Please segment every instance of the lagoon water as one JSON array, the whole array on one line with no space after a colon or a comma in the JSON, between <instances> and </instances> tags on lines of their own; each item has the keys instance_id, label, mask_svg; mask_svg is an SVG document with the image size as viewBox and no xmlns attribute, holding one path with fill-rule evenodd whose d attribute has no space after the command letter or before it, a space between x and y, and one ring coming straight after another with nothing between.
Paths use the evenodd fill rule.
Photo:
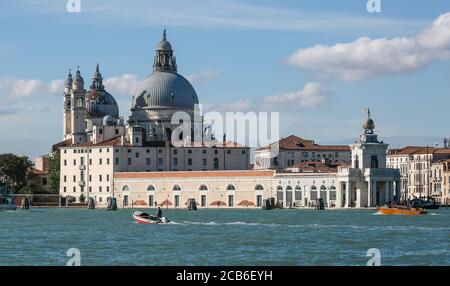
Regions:
<instances>
[{"instance_id":1,"label":"lagoon water","mask_svg":"<svg viewBox=\"0 0 450 286\"><path fill-rule=\"evenodd\" d=\"M430 210L429 214L421 216L392 216L376 215L374 210L279 210L267 211L251 209L236 210L230 209L189 211L185 210L163 210L163 214L174 221L166 225L143 225L134 223L129 209L110 212L105 210L65 209L36 209L0 212L0 265L65 265L69 258L66 254L69 248L78 248L81 254L81 265L365 265L370 258L366 255L369 248L377 248L381 251L381 265L450 265L450 209Z\"/></svg>"}]
</instances>

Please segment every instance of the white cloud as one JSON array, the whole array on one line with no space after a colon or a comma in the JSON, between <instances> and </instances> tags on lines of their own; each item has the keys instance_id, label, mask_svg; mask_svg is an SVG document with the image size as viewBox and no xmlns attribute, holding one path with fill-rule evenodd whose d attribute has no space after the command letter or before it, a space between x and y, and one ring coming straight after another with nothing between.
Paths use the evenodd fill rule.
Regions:
<instances>
[{"instance_id":1,"label":"white cloud","mask_svg":"<svg viewBox=\"0 0 450 286\"><path fill-rule=\"evenodd\" d=\"M265 97L258 100L241 99L230 102L223 102L214 106L209 109L210 111L225 112L232 112L265 111L295 111L315 108L327 104L333 93L319 83L311 82L304 85L303 89L295 91Z\"/></svg>"},{"instance_id":2,"label":"white cloud","mask_svg":"<svg viewBox=\"0 0 450 286\"><path fill-rule=\"evenodd\" d=\"M450 59L450 12L442 15L438 18L428 27L412 37L398 37L390 39L383 38L373 39L366 37L362 37L352 42L346 43L338 43L332 46L318 45L309 48L296 50L286 61L290 64L315 71L319 75L331 76L350 81L382 75L400 74L410 72L424 67L436 60L445 59Z\"/></svg>"},{"instance_id":3,"label":"white cloud","mask_svg":"<svg viewBox=\"0 0 450 286\"><path fill-rule=\"evenodd\" d=\"M327 89L319 83L311 82L306 84L301 90L279 94L278 95L268 96L263 99L263 106L273 109L277 108L298 110L299 109L308 109L316 107L325 104L329 99L332 93Z\"/></svg>"},{"instance_id":4,"label":"white cloud","mask_svg":"<svg viewBox=\"0 0 450 286\"><path fill-rule=\"evenodd\" d=\"M187 75L186 78L193 84L201 84L214 78L218 76L221 73L217 70L206 70L204 71Z\"/></svg>"},{"instance_id":5,"label":"white cloud","mask_svg":"<svg viewBox=\"0 0 450 286\"><path fill-rule=\"evenodd\" d=\"M48 83L35 79L27 79L5 78L0 78L0 100L4 101L11 100L17 98L25 98L29 97L62 94L63 90L64 80L53 80Z\"/></svg>"},{"instance_id":6,"label":"white cloud","mask_svg":"<svg viewBox=\"0 0 450 286\"><path fill-rule=\"evenodd\" d=\"M141 81L142 80L139 80L137 75L133 74L122 74L124 75L110 77L103 80L103 84L105 85L105 89L109 92L114 96L114 94L131 95L133 94L139 85Z\"/></svg>"}]
</instances>

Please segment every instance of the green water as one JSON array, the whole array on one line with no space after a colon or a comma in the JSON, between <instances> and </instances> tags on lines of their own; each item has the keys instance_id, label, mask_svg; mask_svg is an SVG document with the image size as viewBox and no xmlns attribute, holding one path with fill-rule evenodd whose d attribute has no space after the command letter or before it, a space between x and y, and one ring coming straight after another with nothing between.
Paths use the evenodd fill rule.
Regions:
<instances>
[{"instance_id":1,"label":"green water","mask_svg":"<svg viewBox=\"0 0 450 286\"><path fill-rule=\"evenodd\" d=\"M66 255L69 248L79 248L81 255L81 265L365 265L369 259L366 255L369 248L377 248L381 251L381 265L450 265L450 209L430 210L429 214L421 216L391 216L375 215L373 210L340 210L326 211L304 210L234 210L230 209L189 211L185 210L163 210L164 214L174 222L164 225L142 225L134 223L130 210L120 210L116 212L101 210L90 211L82 209L33 209L28 211L15 211L0 212L0 265L65 265L68 259Z\"/></svg>"}]
</instances>

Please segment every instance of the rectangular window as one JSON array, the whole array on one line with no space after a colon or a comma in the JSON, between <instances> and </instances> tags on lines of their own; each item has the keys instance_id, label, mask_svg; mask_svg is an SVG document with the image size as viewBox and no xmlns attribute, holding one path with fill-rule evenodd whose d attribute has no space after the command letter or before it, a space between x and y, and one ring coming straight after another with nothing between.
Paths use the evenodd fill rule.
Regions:
<instances>
[{"instance_id":1,"label":"rectangular window","mask_svg":"<svg viewBox=\"0 0 450 286\"><path fill-rule=\"evenodd\" d=\"M204 158L202 160L202 165L205 166L207 165L207 160L208 159Z\"/></svg>"},{"instance_id":2,"label":"rectangular window","mask_svg":"<svg viewBox=\"0 0 450 286\"><path fill-rule=\"evenodd\" d=\"M117 156L115 159L115 164L118 165L119 165L119 159Z\"/></svg>"},{"instance_id":3,"label":"rectangular window","mask_svg":"<svg viewBox=\"0 0 450 286\"><path fill-rule=\"evenodd\" d=\"M158 153L162 153L162 149L158 149Z\"/></svg>"},{"instance_id":4,"label":"rectangular window","mask_svg":"<svg viewBox=\"0 0 450 286\"><path fill-rule=\"evenodd\" d=\"M154 197L155 196L151 195L149 197L149 204L148 202L149 206L154 206Z\"/></svg>"},{"instance_id":5,"label":"rectangular window","mask_svg":"<svg viewBox=\"0 0 450 286\"><path fill-rule=\"evenodd\" d=\"M64 148L64 154L68 153L67 152L66 148L65 150Z\"/></svg>"},{"instance_id":6,"label":"rectangular window","mask_svg":"<svg viewBox=\"0 0 450 286\"><path fill-rule=\"evenodd\" d=\"M64 176L64 181L65 183L67 178L65 174Z\"/></svg>"},{"instance_id":7,"label":"rectangular window","mask_svg":"<svg viewBox=\"0 0 450 286\"><path fill-rule=\"evenodd\" d=\"M188 158L188 164L187 162L188 166L192 166L192 158Z\"/></svg>"},{"instance_id":8,"label":"rectangular window","mask_svg":"<svg viewBox=\"0 0 450 286\"><path fill-rule=\"evenodd\" d=\"M127 153L131 153L132 150L130 149L126 150L129 152Z\"/></svg>"},{"instance_id":9,"label":"rectangular window","mask_svg":"<svg viewBox=\"0 0 450 286\"><path fill-rule=\"evenodd\" d=\"M99 186L99 192L102 192L102 188L103 187Z\"/></svg>"},{"instance_id":10,"label":"rectangular window","mask_svg":"<svg viewBox=\"0 0 450 286\"><path fill-rule=\"evenodd\" d=\"M135 158L139 158L139 152L136 152L135 154Z\"/></svg>"},{"instance_id":11,"label":"rectangular window","mask_svg":"<svg viewBox=\"0 0 450 286\"><path fill-rule=\"evenodd\" d=\"M131 165L131 158L128 158L128 165Z\"/></svg>"},{"instance_id":12,"label":"rectangular window","mask_svg":"<svg viewBox=\"0 0 450 286\"><path fill-rule=\"evenodd\" d=\"M146 153L150 153L150 149L146 149Z\"/></svg>"},{"instance_id":13,"label":"rectangular window","mask_svg":"<svg viewBox=\"0 0 450 286\"><path fill-rule=\"evenodd\" d=\"M73 192L76 192L76 187L73 187Z\"/></svg>"},{"instance_id":14,"label":"rectangular window","mask_svg":"<svg viewBox=\"0 0 450 286\"><path fill-rule=\"evenodd\" d=\"M107 165L111 164L110 163L110 159L108 157L107 159Z\"/></svg>"},{"instance_id":15,"label":"rectangular window","mask_svg":"<svg viewBox=\"0 0 450 286\"><path fill-rule=\"evenodd\" d=\"M204 148L202 151L203 154L206 154L207 152L206 148L205 150Z\"/></svg>"},{"instance_id":16,"label":"rectangular window","mask_svg":"<svg viewBox=\"0 0 450 286\"><path fill-rule=\"evenodd\" d=\"M256 205L258 207L262 207L262 195L257 195L256 202L257 202Z\"/></svg>"},{"instance_id":17,"label":"rectangular window","mask_svg":"<svg viewBox=\"0 0 450 286\"><path fill-rule=\"evenodd\" d=\"M89 165L92 165L92 159L89 159Z\"/></svg>"},{"instance_id":18,"label":"rectangular window","mask_svg":"<svg viewBox=\"0 0 450 286\"><path fill-rule=\"evenodd\" d=\"M115 153L118 153L119 151L120 150L116 148L115 151Z\"/></svg>"},{"instance_id":19,"label":"rectangular window","mask_svg":"<svg viewBox=\"0 0 450 286\"><path fill-rule=\"evenodd\" d=\"M218 150L216 148L214 151L215 156L216 155L218 154Z\"/></svg>"},{"instance_id":20,"label":"rectangular window","mask_svg":"<svg viewBox=\"0 0 450 286\"><path fill-rule=\"evenodd\" d=\"M99 151L99 153L102 153L102 148L100 148Z\"/></svg>"},{"instance_id":21,"label":"rectangular window","mask_svg":"<svg viewBox=\"0 0 450 286\"><path fill-rule=\"evenodd\" d=\"M76 166L76 159L73 160L73 165Z\"/></svg>"},{"instance_id":22,"label":"rectangular window","mask_svg":"<svg viewBox=\"0 0 450 286\"><path fill-rule=\"evenodd\" d=\"M65 188L64 186L63 191L66 192L66 187Z\"/></svg>"},{"instance_id":23,"label":"rectangular window","mask_svg":"<svg viewBox=\"0 0 450 286\"><path fill-rule=\"evenodd\" d=\"M67 160L64 160L64 166L67 166Z\"/></svg>"},{"instance_id":24,"label":"rectangular window","mask_svg":"<svg viewBox=\"0 0 450 286\"><path fill-rule=\"evenodd\" d=\"M102 159L100 157L99 161L99 165L102 165Z\"/></svg>"},{"instance_id":25,"label":"rectangular window","mask_svg":"<svg viewBox=\"0 0 450 286\"><path fill-rule=\"evenodd\" d=\"M74 174L73 178L73 182L76 182L76 176Z\"/></svg>"},{"instance_id":26,"label":"rectangular window","mask_svg":"<svg viewBox=\"0 0 450 286\"><path fill-rule=\"evenodd\" d=\"M110 178L108 173L107 176L107 182L109 182Z\"/></svg>"},{"instance_id":27,"label":"rectangular window","mask_svg":"<svg viewBox=\"0 0 450 286\"><path fill-rule=\"evenodd\" d=\"M92 192L92 188L93 187L89 186L89 192Z\"/></svg>"},{"instance_id":28,"label":"rectangular window","mask_svg":"<svg viewBox=\"0 0 450 286\"><path fill-rule=\"evenodd\" d=\"M180 200L179 195L175 195L174 197L175 203L175 207L179 207Z\"/></svg>"},{"instance_id":29,"label":"rectangular window","mask_svg":"<svg viewBox=\"0 0 450 286\"><path fill-rule=\"evenodd\" d=\"M89 182L93 181L92 180L92 175L89 175Z\"/></svg>"},{"instance_id":30,"label":"rectangular window","mask_svg":"<svg viewBox=\"0 0 450 286\"><path fill-rule=\"evenodd\" d=\"M231 150L227 150L227 154L231 154Z\"/></svg>"},{"instance_id":31,"label":"rectangular window","mask_svg":"<svg viewBox=\"0 0 450 286\"><path fill-rule=\"evenodd\" d=\"M234 196L232 195L228 195L228 207L233 207L234 205Z\"/></svg>"},{"instance_id":32,"label":"rectangular window","mask_svg":"<svg viewBox=\"0 0 450 286\"><path fill-rule=\"evenodd\" d=\"M107 152L109 153L109 148L107 148L106 151Z\"/></svg>"},{"instance_id":33,"label":"rectangular window","mask_svg":"<svg viewBox=\"0 0 450 286\"><path fill-rule=\"evenodd\" d=\"M201 206L204 207L206 206L206 195L201 195Z\"/></svg>"},{"instance_id":34,"label":"rectangular window","mask_svg":"<svg viewBox=\"0 0 450 286\"><path fill-rule=\"evenodd\" d=\"M150 158L146 158L146 165L150 165L151 161Z\"/></svg>"},{"instance_id":35,"label":"rectangular window","mask_svg":"<svg viewBox=\"0 0 450 286\"><path fill-rule=\"evenodd\" d=\"M188 149L188 154L192 154L192 150L190 149Z\"/></svg>"},{"instance_id":36,"label":"rectangular window","mask_svg":"<svg viewBox=\"0 0 450 286\"><path fill-rule=\"evenodd\" d=\"M106 192L109 192L109 186L106 187Z\"/></svg>"},{"instance_id":37,"label":"rectangular window","mask_svg":"<svg viewBox=\"0 0 450 286\"><path fill-rule=\"evenodd\" d=\"M99 175L99 181L102 182L102 175Z\"/></svg>"},{"instance_id":38,"label":"rectangular window","mask_svg":"<svg viewBox=\"0 0 450 286\"><path fill-rule=\"evenodd\" d=\"M243 155L246 154L246 150L242 150L242 153Z\"/></svg>"},{"instance_id":39,"label":"rectangular window","mask_svg":"<svg viewBox=\"0 0 450 286\"><path fill-rule=\"evenodd\" d=\"M177 158L173 158L173 165L175 165L175 167L178 163L178 159Z\"/></svg>"},{"instance_id":40,"label":"rectangular window","mask_svg":"<svg viewBox=\"0 0 450 286\"><path fill-rule=\"evenodd\" d=\"M178 154L177 153L177 149L174 149L173 152L174 155Z\"/></svg>"},{"instance_id":41,"label":"rectangular window","mask_svg":"<svg viewBox=\"0 0 450 286\"><path fill-rule=\"evenodd\" d=\"M161 165L163 164L163 159L162 158L158 158L158 164Z\"/></svg>"}]
</instances>

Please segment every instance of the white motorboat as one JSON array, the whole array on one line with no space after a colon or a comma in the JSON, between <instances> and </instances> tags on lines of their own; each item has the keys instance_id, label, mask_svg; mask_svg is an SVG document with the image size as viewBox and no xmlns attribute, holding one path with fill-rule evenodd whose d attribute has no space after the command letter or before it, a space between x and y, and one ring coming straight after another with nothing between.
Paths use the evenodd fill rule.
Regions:
<instances>
[{"instance_id":1,"label":"white motorboat","mask_svg":"<svg viewBox=\"0 0 450 286\"><path fill-rule=\"evenodd\" d=\"M136 223L143 224L159 224L171 222L165 217L157 218L156 216L150 215L144 212L138 211L136 210L132 212L132 215Z\"/></svg>"},{"instance_id":2,"label":"white motorboat","mask_svg":"<svg viewBox=\"0 0 450 286\"><path fill-rule=\"evenodd\" d=\"M8 197L0 196L0 211L12 210L16 210L16 206L13 199Z\"/></svg>"}]
</instances>

